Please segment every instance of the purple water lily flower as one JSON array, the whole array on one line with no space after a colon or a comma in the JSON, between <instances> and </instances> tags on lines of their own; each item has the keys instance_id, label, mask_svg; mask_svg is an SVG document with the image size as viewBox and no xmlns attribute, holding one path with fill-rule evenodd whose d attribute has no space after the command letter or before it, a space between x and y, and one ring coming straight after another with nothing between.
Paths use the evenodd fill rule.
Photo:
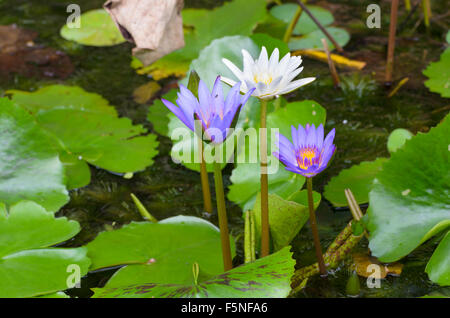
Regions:
<instances>
[{"instance_id":1,"label":"purple water lily flower","mask_svg":"<svg viewBox=\"0 0 450 318\"><path fill-rule=\"evenodd\" d=\"M300 124L297 129L291 125L292 143L284 136L278 133L279 143L279 151L272 154L279 159L285 166L286 170L299 174L309 178L314 176L323 171L327 166L337 147L333 143L335 135L335 128L331 130L324 140L324 129L321 123L317 129L314 124L310 125L308 123L304 129Z\"/></svg>"},{"instance_id":2,"label":"purple water lily flower","mask_svg":"<svg viewBox=\"0 0 450 318\"><path fill-rule=\"evenodd\" d=\"M195 132L195 120L200 120L203 128L209 140L218 145L226 139L231 125L240 108L247 102L254 90L250 90L246 95L240 95L240 83L238 83L231 88L226 99L224 101L221 79L218 75L211 93L205 83L201 80L199 81L198 92L198 100L191 91L184 86L180 84L180 90L176 102L178 107L169 101L164 99L162 101L168 109L172 112L190 129ZM220 134L214 133L214 129L220 131ZM213 133L208 135L208 130Z\"/></svg>"}]
</instances>

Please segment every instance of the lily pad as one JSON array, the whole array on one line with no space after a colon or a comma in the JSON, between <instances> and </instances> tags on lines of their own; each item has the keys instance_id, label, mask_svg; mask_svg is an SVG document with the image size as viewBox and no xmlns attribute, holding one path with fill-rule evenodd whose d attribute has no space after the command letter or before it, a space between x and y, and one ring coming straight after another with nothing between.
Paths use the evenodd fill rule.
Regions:
<instances>
[{"instance_id":1,"label":"lily pad","mask_svg":"<svg viewBox=\"0 0 450 318\"><path fill-rule=\"evenodd\" d=\"M358 204L363 204L369 202L369 193L372 188L372 184L376 174L382 170L383 163L384 163L389 159L383 158L379 158L374 161L368 162L370 161L363 162L348 169L345 169L340 172L338 176L332 178L328 184L324 187L324 197L337 207L342 207L349 206L344 191L348 188L352 191Z\"/></svg>"},{"instance_id":2,"label":"lily pad","mask_svg":"<svg viewBox=\"0 0 450 318\"><path fill-rule=\"evenodd\" d=\"M290 279L294 271L295 262L292 258L292 253L289 251L290 247L286 247L278 252L253 262L242 265L225 273L216 276L208 280L191 284L160 284L150 283L119 288L100 288L94 289L95 294L94 298L196 298L282 298L287 297L290 291ZM189 270L190 275L192 276L191 270Z\"/></svg>"},{"instance_id":3,"label":"lily pad","mask_svg":"<svg viewBox=\"0 0 450 318\"><path fill-rule=\"evenodd\" d=\"M269 194L269 215L270 235L274 251L277 251L289 245L308 220L309 218L309 213L308 206L300 204L296 202L285 200L277 195ZM253 210L255 217L256 242L260 242L261 224L261 202L260 193L258 193Z\"/></svg>"},{"instance_id":4,"label":"lily pad","mask_svg":"<svg viewBox=\"0 0 450 318\"><path fill-rule=\"evenodd\" d=\"M258 0L234 0L230 2L226 2L223 6L211 10L197 9L186 9L182 12L184 24L190 27L185 32L185 47L166 56L149 66L143 68L142 63L134 62L132 66L139 69L136 71L141 74L146 73L152 75L155 81L172 75L182 76L188 71L190 63L198 56L200 51L214 40L225 36L240 35L250 35L257 24L266 18L266 2Z\"/></svg>"},{"instance_id":5,"label":"lily pad","mask_svg":"<svg viewBox=\"0 0 450 318\"><path fill-rule=\"evenodd\" d=\"M323 45L321 39L324 38L327 40L328 44L330 50L333 50L335 47L321 30L317 30L300 37L295 37L290 39L289 46L290 50L315 49L323 49ZM350 39L350 35L345 29L334 27L327 27L326 29L341 47L343 47L348 43Z\"/></svg>"},{"instance_id":6,"label":"lily pad","mask_svg":"<svg viewBox=\"0 0 450 318\"><path fill-rule=\"evenodd\" d=\"M0 200L9 205L22 200L34 200L50 211L56 211L70 200L65 185L63 165L60 160L51 137L37 125L33 118L28 112L6 98L0 98L0 133L2 142L0 144Z\"/></svg>"},{"instance_id":7,"label":"lily pad","mask_svg":"<svg viewBox=\"0 0 450 318\"><path fill-rule=\"evenodd\" d=\"M48 294L69 288L67 282L71 273L67 270L70 265L76 265L81 277L87 273L90 262L86 256L87 248L49 248L51 246L69 239L80 231L80 225L74 221L70 221L65 218L55 218L53 213L48 212L42 207L32 201L23 201L11 207L7 213L5 209L0 209L0 297L29 297Z\"/></svg>"},{"instance_id":8,"label":"lily pad","mask_svg":"<svg viewBox=\"0 0 450 318\"><path fill-rule=\"evenodd\" d=\"M409 130L401 128L393 130L388 138L387 147L390 153L396 152L399 148L403 147L407 140L412 139L413 135Z\"/></svg>"},{"instance_id":9,"label":"lily pad","mask_svg":"<svg viewBox=\"0 0 450 318\"><path fill-rule=\"evenodd\" d=\"M325 109L316 102L310 100L290 103L283 107L278 109L267 115L268 139L269 168L273 173L268 173L269 193L274 194L286 199L291 195L301 189L305 181L304 177L285 170L283 166L271 153L276 149L271 149L272 139L271 141L272 128L276 128L280 130L278 132L291 139L291 125L298 127L299 124L305 125L308 123L318 125L325 123L326 115ZM232 184L229 188L228 199L240 205L244 211L252 209L255 202L256 196L260 189L260 175L259 150L257 150L258 163L238 163L236 168L233 171L230 179ZM245 150L240 149L239 152L249 158L247 152L250 148L258 149L258 145L254 145L248 144Z\"/></svg>"},{"instance_id":10,"label":"lily pad","mask_svg":"<svg viewBox=\"0 0 450 318\"><path fill-rule=\"evenodd\" d=\"M427 265L426 270L431 280L441 285L446 286L450 286L450 231L448 231L434 252Z\"/></svg>"},{"instance_id":11,"label":"lily pad","mask_svg":"<svg viewBox=\"0 0 450 318\"><path fill-rule=\"evenodd\" d=\"M283 21L288 24L291 22L299 6L297 4L287 3L289 4L284 4L273 7L269 12L275 17ZM316 23L303 11L302 14L293 31L293 34L307 34L312 32L318 30ZM334 18L331 12L321 7L317 6L309 5L307 7L323 26L328 26L334 22Z\"/></svg>"},{"instance_id":12,"label":"lily pad","mask_svg":"<svg viewBox=\"0 0 450 318\"><path fill-rule=\"evenodd\" d=\"M429 78L425 83L425 86L427 86L431 92L439 93L443 97L450 98L450 48L447 48L441 56L440 61L431 63L422 73Z\"/></svg>"},{"instance_id":13,"label":"lily pad","mask_svg":"<svg viewBox=\"0 0 450 318\"><path fill-rule=\"evenodd\" d=\"M368 229L370 233L370 248L374 256L378 257L382 262L391 262L402 258L432 236L444 230L450 226L450 153L449 149L450 139L450 116L446 116L442 123L425 134L420 133L407 142L404 147L393 153L391 159L383 165L383 170L376 175L373 188L369 195L370 203ZM431 159L424 162L424 155ZM435 262L430 268L437 268ZM431 272L429 277L434 277Z\"/></svg>"},{"instance_id":14,"label":"lily pad","mask_svg":"<svg viewBox=\"0 0 450 318\"><path fill-rule=\"evenodd\" d=\"M153 130L162 135L169 137L169 132L168 127L170 120L168 116L171 114L170 110L164 105L160 99L157 99L149 108L148 116L148 120L153 124ZM175 103L177 96L177 89L173 89L161 97L169 101Z\"/></svg>"},{"instance_id":15,"label":"lily pad","mask_svg":"<svg viewBox=\"0 0 450 318\"><path fill-rule=\"evenodd\" d=\"M114 231L100 233L95 240L88 244L89 256L92 260L91 270L122 265L126 265L115 273L105 287L114 287L148 283L148 282L166 284L187 284L192 283L192 266L195 262L199 264L202 270L203 276L208 278L223 272L223 265L219 229L212 224L200 218L185 216L176 216L156 223L144 222L134 222ZM232 255L235 256L234 243L231 239Z\"/></svg>"},{"instance_id":16,"label":"lily pad","mask_svg":"<svg viewBox=\"0 0 450 318\"><path fill-rule=\"evenodd\" d=\"M60 34L65 40L74 41L80 44L88 46L112 46L126 42L121 33L108 13L103 9L96 9L83 13L80 17L80 28L70 28L68 24L66 24L60 29Z\"/></svg>"},{"instance_id":17,"label":"lily pad","mask_svg":"<svg viewBox=\"0 0 450 318\"><path fill-rule=\"evenodd\" d=\"M59 141L59 150L64 157L72 156L71 163L77 159L86 161L93 165L117 173L124 173L141 171L153 163L152 159L157 153L156 147L159 145L154 134L147 134L147 130L140 125L135 125L127 118L118 118L115 108L99 95L87 92L78 87L54 85L32 93L13 90L7 92L15 102L35 114L38 123ZM72 187L79 187L86 184L87 168L79 162L70 174L83 173L84 177L80 182L72 182Z\"/></svg>"}]
</instances>

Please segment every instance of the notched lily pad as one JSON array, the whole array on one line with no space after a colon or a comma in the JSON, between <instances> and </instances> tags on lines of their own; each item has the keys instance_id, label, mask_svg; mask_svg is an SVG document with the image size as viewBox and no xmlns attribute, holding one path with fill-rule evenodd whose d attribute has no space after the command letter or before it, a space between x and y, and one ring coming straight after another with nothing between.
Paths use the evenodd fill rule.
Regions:
<instances>
[{"instance_id":1,"label":"notched lily pad","mask_svg":"<svg viewBox=\"0 0 450 318\"><path fill-rule=\"evenodd\" d=\"M69 239L80 231L80 225L75 221L70 221L65 218L55 218L53 213L48 212L42 207L32 201L23 201L14 205L7 212L5 208L0 208L0 297L29 297L48 294L69 288L67 284L72 273L78 272L81 277L87 273L90 262L86 256L87 248L49 248L51 246Z\"/></svg>"},{"instance_id":2,"label":"notched lily pad","mask_svg":"<svg viewBox=\"0 0 450 318\"><path fill-rule=\"evenodd\" d=\"M54 145L52 138L42 129L36 123L33 117L25 110L6 98L0 98L0 134L1 138L0 147L0 201L9 205L24 200L34 200L50 211L56 211L70 200L65 185L64 169Z\"/></svg>"},{"instance_id":3,"label":"notched lily pad","mask_svg":"<svg viewBox=\"0 0 450 318\"><path fill-rule=\"evenodd\" d=\"M245 264L205 281L185 285L177 284L159 284L149 283L138 285L116 288L98 288L94 289L94 298L209 298L282 298L287 297L290 291L290 279L294 271L295 262L292 258L292 254L289 246L275 253L254 262Z\"/></svg>"},{"instance_id":4,"label":"notched lily pad","mask_svg":"<svg viewBox=\"0 0 450 318\"><path fill-rule=\"evenodd\" d=\"M192 265L197 262L200 266L204 277L211 277L223 272L223 265L219 229L212 224L200 218L185 216L176 216L156 223L144 222L134 222L114 231L100 233L95 240L88 244L89 256L92 260L91 270L122 265L126 265L117 271L108 282L106 287L115 287L146 283L183 284L192 282ZM232 252L234 256L234 242L231 240Z\"/></svg>"},{"instance_id":5,"label":"notched lily pad","mask_svg":"<svg viewBox=\"0 0 450 318\"><path fill-rule=\"evenodd\" d=\"M427 86L431 92L439 93L443 97L450 98L450 48L447 48L441 56L439 61L431 63L422 73L429 78L425 83L425 86Z\"/></svg>"},{"instance_id":6,"label":"notched lily pad","mask_svg":"<svg viewBox=\"0 0 450 318\"><path fill-rule=\"evenodd\" d=\"M113 46L122 43L126 41L110 16L104 9L96 9L83 13L80 17L80 27L75 27L71 28L67 23L60 29L60 34L65 40L74 41L80 44L90 46Z\"/></svg>"}]
</instances>

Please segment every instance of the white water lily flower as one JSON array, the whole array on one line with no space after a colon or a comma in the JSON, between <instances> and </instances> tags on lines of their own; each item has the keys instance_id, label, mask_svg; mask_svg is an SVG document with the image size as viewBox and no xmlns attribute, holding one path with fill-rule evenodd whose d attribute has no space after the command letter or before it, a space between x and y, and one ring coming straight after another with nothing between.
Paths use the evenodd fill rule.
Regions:
<instances>
[{"instance_id":1,"label":"white water lily flower","mask_svg":"<svg viewBox=\"0 0 450 318\"><path fill-rule=\"evenodd\" d=\"M233 87L239 80L241 83L241 92L246 93L255 86L256 88L252 95L261 99L267 99L288 93L293 91L300 87L310 83L316 79L312 77L294 80L302 71L304 67L300 67L302 60L300 56L291 56L289 52L279 61L279 52L278 48L274 49L269 60L266 48L262 46L262 50L258 59L254 60L246 50L242 50L243 58L243 72L237 66L227 59L223 58L222 61L233 73L237 77L237 81L221 76L222 81Z\"/></svg>"}]
</instances>

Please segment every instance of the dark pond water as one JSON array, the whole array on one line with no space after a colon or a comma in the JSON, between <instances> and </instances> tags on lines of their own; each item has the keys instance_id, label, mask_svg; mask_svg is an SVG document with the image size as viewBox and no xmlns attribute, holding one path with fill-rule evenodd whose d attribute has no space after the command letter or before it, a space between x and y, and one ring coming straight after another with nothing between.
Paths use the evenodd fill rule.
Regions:
<instances>
[{"instance_id":1,"label":"dark pond water","mask_svg":"<svg viewBox=\"0 0 450 318\"><path fill-rule=\"evenodd\" d=\"M411 79L393 98L385 99L386 89L380 85L382 81L388 29L389 1L382 1L382 30L369 30L364 26L366 6L372 2L359 0L310 1L333 10L337 25L347 28L352 33L352 40L345 48L347 57L369 61L368 65L360 75L347 71L340 71L340 76L348 82L359 84L355 90L350 87L343 92L333 89L327 65L305 58L304 76L317 76L318 80L286 98L290 100L314 99L327 109L327 129L336 128L338 151L331 167L315 179L315 190L321 191L330 178L343 169L363 161L388 156L386 143L389 132L396 128L403 127L415 132L427 130L438 123L448 109L448 102L429 91L423 84L424 78L421 71L442 52L442 26L434 25L428 35L421 25L414 30L417 18L409 19L404 25L402 34L397 43L397 62L394 75L395 81L407 75ZM81 222L82 230L67 246L80 246L91 240L101 231L113 229L141 218L130 197L130 193L135 193L154 216L160 219L181 214L203 217L201 189L198 174L173 163L169 155L171 144L170 139L159 136L159 153L153 166L129 180L91 167L93 177L90 186L71 192L71 201L58 213ZM133 101L132 94L135 88L147 82L148 78L136 74L130 66L130 43L108 48L85 47L63 40L58 34L67 17L66 6L74 1L52 0L44 1L0 0L0 25L14 24L39 32L38 43L61 50L69 55L76 70L65 80L14 75L0 78L0 94L7 89L35 90L41 86L56 83L78 85L89 91L99 93L116 106L120 114L151 129L151 124L146 120L148 105L139 105ZM400 277L389 277L381 282L381 289L369 289L361 277L361 295L367 297L417 297L439 289L436 285L431 284L424 271L427 260L435 246L435 242L429 242L403 260L404 268ZM345 297L345 286L349 276L348 270L342 266L325 280L318 278L312 279L298 297ZM318 212L322 245L327 246L351 218L349 210L335 210L323 199ZM310 264L315 259L309 228L305 227L293 242L298 267ZM105 283L113 271L90 274L82 281L82 289L71 291L72 295L86 297L90 295L89 288ZM228 201L230 222L233 235L238 238L238 248L242 245L243 220L240 208ZM185 0L186 7L212 8L223 2L214 0ZM101 7L103 0L76 0L84 11ZM446 1L433 1L433 8L438 15L447 12ZM224 172L225 183L229 184L232 167L228 166ZM367 242L363 241L356 250L367 251ZM239 248L236 263L242 262L242 249ZM401 10L399 24L405 20L406 14ZM216 214L209 219L217 224ZM174 80L164 80L162 84L169 84ZM439 22L448 26L448 19Z\"/></svg>"}]
</instances>

